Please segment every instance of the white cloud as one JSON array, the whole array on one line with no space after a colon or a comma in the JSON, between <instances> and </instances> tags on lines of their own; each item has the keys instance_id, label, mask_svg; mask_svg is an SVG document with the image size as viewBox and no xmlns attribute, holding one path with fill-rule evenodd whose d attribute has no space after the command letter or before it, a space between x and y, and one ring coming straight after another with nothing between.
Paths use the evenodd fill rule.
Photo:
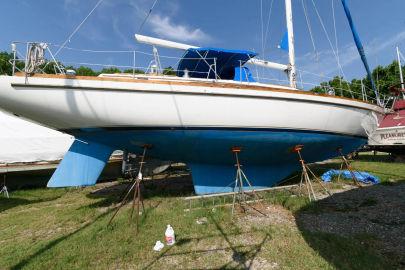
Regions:
<instances>
[{"instance_id":1,"label":"white cloud","mask_svg":"<svg viewBox=\"0 0 405 270\"><path fill-rule=\"evenodd\" d=\"M157 14L155 15L152 14L149 19L148 22L151 27L152 31L159 36L175 40L186 42L209 42L212 38L207 34L198 28L193 29L193 28L187 25L183 24L178 24L174 23L170 17L166 16L162 16Z\"/></svg>"},{"instance_id":2,"label":"white cloud","mask_svg":"<svg viewBox=\"0 0 405 270\"><path fill-rule=\"evenodd\" d=\"M381 39L383 38L375 39L367 46L366 47L366 53L375 54L376 54L390 47L392 47L405 40L405 30L397 34L386 40Z\"/></svg>"},{"instance_id":3,"label":"white cloud","mask_svg":"<svg viewBox=\"0 0 405 270\"><path fill-rule=\"evenodd\" d=\"M117 17L113 17L112 20L112 28L115 34L121 41L121 47L123 47L127 49L132 49L135 47L135 43L131 38L131 36L123 33L120 26L119 20Z\"/></svg>"},{"instance_id":4,"label":"white cloud","mask_svg":"<svg viewBox=\"0 0 405 270\"><path fill-rule=\"evenodd\" d=\"M329 75L334 75L338 74L339 68L335 54L333 52L332 49L318 51L319 63L317 66L316 55L313 51L297 58L301 70L308 71L318 74ZM388 38L379 37L374 39L368 44L364 46L366 55L369 58L383 52L388 49L393 51L395 45L405 40L405 30ZM354 42L352 42L339 48L339 59L343 72L345 67L353 64L357 61L361 61L361 60Z\"/></svg>"},{"instance_id":5,"label":"white cloud","mask_svg":"<svg viewBox=\"0 0 405 270\"><path fill-rule=\"evenodd\" d=\"M78 0L64 0L63 5L64 10L68 13L72 13L72 12L76 13L80 11L80 1Z\"/></svg>"},{"instance_id":6,"label":"white cloud","mask_svg":"<svg viewBox=\"0 0 405 270\"><path fill-rule=\"evenodd\" d=\"M91 18L92 21L110 22L111 30L121 43L121 47L130 48L134 48L134 43L132 39L134 33L138 31L139 27L147 15L154 0L104 0L98 9L98 13L91 16L93 17L97 14L97 18ZM159 37L170 39L182 42L194 42L198 45L211 41L211 37L199 28L194 28L186 23L177 24L173 18L178 14L180 7L178 1L173 0L157 5L142 29L150 31ZM82 0L63 0L65 10L71 18L76 18L80 12L83 13ZM99 39L98 32L92 29L100 26L89 21L82 27L91 32L91 37ZM120 12L120 8L127 8L124 12L125 16ZM129 29L130 34L127 33L126 29ZM161 13L154 13L158 10ZM87 38L87 33L81 33L84 34ZM103 28L99 31L103 32ZM96 2L98 0L91 0Z\"/></svg>"}]
</instances>

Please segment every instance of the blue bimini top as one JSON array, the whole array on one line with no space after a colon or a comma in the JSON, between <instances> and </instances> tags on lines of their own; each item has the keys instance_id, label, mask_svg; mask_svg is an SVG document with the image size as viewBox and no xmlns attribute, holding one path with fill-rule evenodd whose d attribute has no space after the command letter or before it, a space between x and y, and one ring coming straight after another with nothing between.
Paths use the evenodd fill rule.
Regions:
<instances>
[{"instance_id":1,"label":"blue bimini top","mask_svg":"<svg viewBox=\"0 0 405 270\"><path fill-rule=\"evenodd\" d=\"M216 72L219 78L217 79L232 80L235 78L235 68L238 68L242 66L250 59L258 55L254 52L241 50L231 50L219 48L202 47L200 48L191 48L186 51L179 63L177 70L177 76L182 77L187 69L188 73L188 76L194 78L204 78L215 79L215 65L216 67Z\"/></svg>"}]
</instances>

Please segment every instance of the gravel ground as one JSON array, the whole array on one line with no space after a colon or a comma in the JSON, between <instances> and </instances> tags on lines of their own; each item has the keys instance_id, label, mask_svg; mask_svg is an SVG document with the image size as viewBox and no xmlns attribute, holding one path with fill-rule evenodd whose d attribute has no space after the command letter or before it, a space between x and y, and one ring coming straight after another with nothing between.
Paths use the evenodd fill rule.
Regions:
<instances>
[{"instance_id":1,"label":"gravel ground","mask_svg":"<svg viewBox=\"0 0 405 270\"><path fill-rule=\"evenodd\" d=\"M310 231L326 232L348 237L358 235L367 235L375 238L377 242L376 246L382 254L389 253L397 255L400 265L405 266L405 182L389 185L378 185L359 188L337 194L319 201L317 203L320 209L314 213L305 211L299 212L296 216L297 223L301 230L304 229Z\"/></svg>"}]
</instances>

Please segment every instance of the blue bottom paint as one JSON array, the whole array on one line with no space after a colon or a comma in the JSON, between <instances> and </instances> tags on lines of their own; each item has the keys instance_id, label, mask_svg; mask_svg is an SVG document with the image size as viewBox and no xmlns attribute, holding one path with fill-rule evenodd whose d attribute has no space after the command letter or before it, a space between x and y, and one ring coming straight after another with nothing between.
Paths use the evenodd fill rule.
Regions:
<instances>
[{"instance_id":1,"label":"blue bottom paint","mask_svg":"<svg viewBox=\"0 0 405 270\"><path fill-rule=\"evenodd\" d=\"M141 154L143 144L152 144L153 148L148 151L147 156L155 158L185 163L190 166L196 193L202 194L232 191L236 172L234 165L235 161L234 154L229 150L234 146L239 146L243 148L239 156L244 171L255 189L272 186L295 171L299 169L297 154L290 151L296 144L303 144L304 148L302 154L307 163L328 159L337 155L336 149L342 146L345 153L351 152L366 142L365 138L314 132L283 130L227 130L191 129L174 130L166 129L151 129L145 130L131 129L86 129L68 132L85 141L91 141L115 150L119 149Z\"/></svg>"},{"instance_id":2,"label":"blue bottom paint","mask_svg":"<svg viewBox=\"0 0 405 270\"><path fill-rule=\"evenodd\" d=\"M49 187L87 186L94 185L99 177L109 158L113 150L111 147L89 141L86 143L81 141L75 140L52 176L47 185Z\"/></svg>"},{"instance_id":3,"label":"blue bottom paint","mask_svg":"<svg viewBox=\"0 0 405 270\"><path fill-rule=\"evenodd\" d=\"M190 165L195 191L198 194L232 192L235 186L236 172L236 167L231 165L225 165L195 164L191 163ZM242 165L242 169L254 189L266 188L274 185L282 179L286 177L298 168L295 164L290 164L285 166L281 165L278 166L266 165L261 166L249 165L249 163L243 163L247 165ZM245 189L250 189L249 185L245 182L243 183Z\"/></svg>"}]
</instances>

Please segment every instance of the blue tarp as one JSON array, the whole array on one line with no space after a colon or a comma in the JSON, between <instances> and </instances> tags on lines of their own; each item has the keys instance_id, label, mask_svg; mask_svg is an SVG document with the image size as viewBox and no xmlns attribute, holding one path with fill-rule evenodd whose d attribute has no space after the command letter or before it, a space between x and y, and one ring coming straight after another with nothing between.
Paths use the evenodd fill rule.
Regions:
<instances>
[{"instance_id":1,"label":"blue tarp","mask_svg":"<svg viewBox=\"0 0 405 270\"><path fill-rule=\"evenodd\" d=\"M351 172L348 170L329 170L322 175L321 178L324 182L329 182L332 180L333 176L337 176L340 174L342 178L351 179L353 179L352 176ZM368 184L376 184L380 183L380 182L379 178L369 173L365 172L360 172L357 171L353 172L357 180L360 182Z\"/></svg>"},{"instance_id":2,"label":"blue tarp","mask_svg":"<svg viewBox=\"0 0 405 270\"><path fill-rule=\"evenodd\" d=\"M177 76L183 77L184 71L187 68L189 77L196 78L206 78L215 79L214 64L216 62L216 72L220 79L229 80L234 80L235 76L235 68L243 66L249 59L254 57L257 55L255 52L242 50L231 50L218 48L204 47L199 48L191 48L186 51L179 63L177 70Z\"/></svg>"}]
</instances>

